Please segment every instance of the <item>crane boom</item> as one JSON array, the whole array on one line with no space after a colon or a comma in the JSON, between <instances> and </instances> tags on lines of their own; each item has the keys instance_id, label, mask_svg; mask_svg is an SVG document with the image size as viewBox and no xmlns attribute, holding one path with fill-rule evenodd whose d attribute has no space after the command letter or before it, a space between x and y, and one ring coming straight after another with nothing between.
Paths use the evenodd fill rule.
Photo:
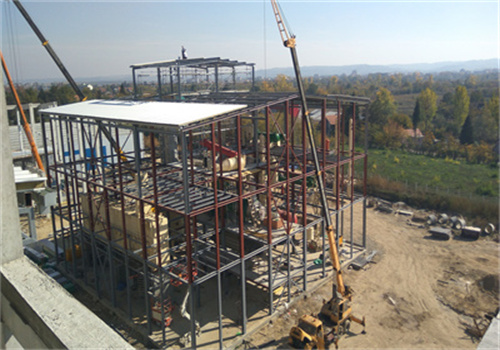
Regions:
<instances>
[{"instance_id":1,"label":"crane boom","mask_svg":"<svg viewBox=\"0 0 500 350\"><path fill-rule=\"evenodd\" d=\"M282 41L285 47L288 47L295 46L295 37L290 35L289 34L287 29L283 21L283 19L278 5L276 1L271 1L277 25L278 25L278 30L279 30Z\"/></svg>"},{"instance_id":2,"label":"crane boom","mask_svg":"<svg viewBox=\"0 0 500 350\"><path fill-rule=\"evenodd\" d=\"M337 278L337 289L340 294L344 296L346 289L343 280L333 226L331 218L322 175L316 148L306 97L299 65L294 36L290 36L283 22L281 13L276 0L271 0L271 2L278 27L284 46L290 49L297 84L302 106L302 113L306 123L306 128L314 164L318 186L320 194L324 217L326 222L326 231L330 247L329 251L332 265L336 272Z\"/></svg>"},{"instance_id":3,"label":"crane boom","mask_svg":"<svg viewBox=\"0 0 500 350\"><path fill-rule=\"evenodd\" d=\"M2 63L3 69L5 73L10 87L13 95L16 101L16 104L21 115L22 119L23 128L30 145L33 156L40 170L44 171L44 167L39 153L32 133L23 108L15 87L4 59L2 51L0 49L0 58Z\"/></svg>"},{"instance_id":4,"label":"crane boom","mask_svg":"<svg viewBox=\"0 0 500 350\"><path fill-rule=\"evenodd\" d=\"M74 80L61 61L55 52L52 48L48 41L41 32L29 15L19 0L13 0L14 4L28 23L39 39L49 54L63 74L81 101L85 101L87 98L83 93Z\"/></svg>"},{"instance_id":5,"label":"crane boom","mask_svg":"<svg viewBox=\"0 0 500 350\"><path fill-rule=\"evenodd\" d=\"M19 0L13 0L13 2L28 23L39 39L66 79L75 92L78 96L81 102L87 100L87 98L79 87L74 80L47 40L36 25ZM111 145L124 161L128 159L124 156L123 152L109 131L103 124L101 121L97 121L98 128L104 135Z\"/></svg>"},{"instance_id":6,"label":"crane boom","mask_svg":"<svg viewBox=\"0 0 500 350\"><path fill-rule=\"evenodd\" d=\"M326 342L332 340L337 347L340 336L344 334L349 330L351 321L358 323L365 327L365 318L358 318L353 315L350 303L353 291L344 284L335 236L324 185L322 173L319 162L308 108L296 50L295 36L290 36L285 26L276 0L271 0L276 20L284 46L290 49L294 69L302 107L302 112L311 149L315 170L326 226L326 232L330 248L329 251L332 265L335 271L337 284L331 299L323 304L320 314L330 319L335 325L328 337L322 333L322 322L313 317L306 315L300 318L298 326L291 327L289 340L290 344L302 348L313 348L324 349ZM310 330L316 330L313 334Z\"/></svg>"}]
</instances>

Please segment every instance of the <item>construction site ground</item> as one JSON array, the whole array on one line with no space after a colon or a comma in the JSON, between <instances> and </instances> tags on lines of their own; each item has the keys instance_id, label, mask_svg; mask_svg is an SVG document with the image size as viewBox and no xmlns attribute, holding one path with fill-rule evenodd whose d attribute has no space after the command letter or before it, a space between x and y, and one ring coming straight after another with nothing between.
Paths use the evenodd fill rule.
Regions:
<instances>
[{"instance_id":1,"label":"construction site ground","mask_svg":"<svg viewBox=\"0 0 500 350\"><path fill-rule=\"evenodd\" d=\"M353 323L350 332L340 340L340 348L476 348L479 339L474 336L474 318L480 320L488 313L495 313L499 305L499 264L498 235L483 237L476 241L466 240L456 237L448 241L434 239L425 228L407 224L408 216L389 214L372 209L367 209L367 253L377 251L372 261L361 270L345 269L344 274L345 283L354 289L353 311L355 315L366 317L366 334L361 334L363 327ZM323 302L331 297L333 280L329 279L320 285L312 283L308 292L298 298L276 317L272 317L268 323L262 311L252 315L261 321L249 325L249 332L240 346L236 327L234 331L235 336L225 342L225 347L250 348L288 348L287 342L290 329L302 314L317 314ZM100 302L86 291L80 289L75 295L79 299L120 333L133 345L140 348L153 346L143 332L132 331L133 326L108 307L107 302ZM42 237L49 234L51 228L50 219L38 219L37 232ZM362 206L355 206L353 221L355 227L360 224ZM215 337L205 345L216 346ZM262 303L265 308L263 300L254 300L257 304ZM350 219L348 214L345 219L348 224ZM266 326L257 329L257 324Z\"/></svg>"},{"instance_id":2,"label":"construction site ground","mask_svg":"<svg viewBox=\"0 0 500 350\"><path fill-rule=\"evenodd\" d=\"M367 209L368 233L368 251L377 250L374 261L361 270L346 270L344 274L345 283L354 289L353 311L355 315L366 317L366 334L362 334L363 326L354 323L349 333L340 340L340 348L476 348L479 339L473 335L475 330L473 318L480 320L486 313L496 313L499 306L499 250L498 239L483 237L476 241L465 240L458 237L447 241L433 239L426 228L407 225L408 216L383 213L373 209ZM250 337L241 347L248 348L288 348L287 342L290 329L302 314L318 314L323 302L331 297L332 290L331 283L327 283L290 306L287 311ZM355 210L355 218L360 216Z\"/></svg>"}]
</instances>

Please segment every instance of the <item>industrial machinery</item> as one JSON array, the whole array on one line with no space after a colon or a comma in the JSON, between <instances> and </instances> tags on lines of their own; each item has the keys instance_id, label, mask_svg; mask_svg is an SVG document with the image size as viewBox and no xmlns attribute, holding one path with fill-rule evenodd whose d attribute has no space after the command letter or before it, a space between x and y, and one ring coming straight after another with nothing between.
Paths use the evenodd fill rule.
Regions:
<instances>
[{"instance_id":1,"label":"industrial machinery","mask_svg":"<svg viewBox=\"0 0 500 350\"><path fill-rule=\"evenodd\" d=\"M336 285L333 285L333 297L323 305L320 314L333 324L332 331L327 334L323 331L323 324L319 319L308 315L301 317L297 326L291 328L289 341L291 345L302 348L314 348L323 349L329 340L337 345L339 338L349 330L351 321L365 326L365 318L361 319L354 316L350 305L352 298L352 290L344 285L338 252L337 243L335 239L333 226L330 214L325 190L314 139L312 126L301 76L297 53L295 36L289 34L284 22L276 0L271 0L275 17L284 46L290 49L294 69L302 107L302 114L305 119L308 139L310 143L311 151L315 169L318 188L320 194L323 213L326 223L326 234L328 238L330 258L336 275Z\"/></svg>"}]
</instances>

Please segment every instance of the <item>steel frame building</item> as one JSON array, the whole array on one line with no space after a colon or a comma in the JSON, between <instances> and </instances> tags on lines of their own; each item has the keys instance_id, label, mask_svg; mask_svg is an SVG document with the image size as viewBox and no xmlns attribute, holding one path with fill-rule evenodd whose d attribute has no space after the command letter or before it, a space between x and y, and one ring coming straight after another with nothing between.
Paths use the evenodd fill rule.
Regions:
<instances>
[{"instance_id":1,"label":"steel frame building","mask_svg":"<svg viewBox=\"0 0 500 350\"><path fill-rule=\"evenodd\" d=\"M70 275L95 289L97 295L125 311L131 319L146 326L149 334L158 334L164 347L183 336L170 330L178 320L173 316L173 324L166 322L172 311L169 304L179 290L185 291L183 302L178 302L183 319L189 319L191 347L196 349L201 317L210 317L218 323L218 342L221 349L228 338L223 329L224 279L231 275L239 285L237 325L243 335L247 332L249 303L248 288L256 288L267 295L266 313L274 314L278 306L291 300L292 296L308 289L309 274L319 266L323 278L327 277L325 259L329 245L325 241L322 215L314 198L314 171L299 99L296 94L229 94L198 95L195 102L172 102L87 101L41 111L45 148L56 149L54 159L47 159L49 183L58 190L57 206L52 209L54 235L59 263ZM343 242L344 259L366 249L366 152L356 152L354 145L360 109L368 104L368 98L333 95L326 97L308 97L308 105L319 113L317 149L338 241ZM207 295L199 289L210 282L213 287L210 292L217 304L215 316L201 313L200 299ZM336 136L331 148L326 131L326 114L336 113ZM362 228L353 233L353 207L358 203L363 206ZM344 223L344 214L350 211L350 223ZM109 134L118 146L113 147ZM355 192L355 181L361 192Z\"/></svg>"},{"instance_id":2,"label":"steel frame building","mask_svg":"<svg viewBox=\"0 0 500 350\"><path fill-rule=\"evenodd\" d=\"M255 86L255 64L240 61L225 59L218 57L211 57L209 58L201 58L181 59L144 63L131 65L133 82L134 96L135 100L142 98L138 90L138 86L137 82L140 75L139 71L153 70L153 74L156 74L156 81L158 94L156 99L163 100L175 98L179 100L191 91L187 85L192 84L197 85L196 94L200 94L200 90L205 93L209 92L218 93L224 89L224 82L228 83L232 90L236 90L236 85L237 79L250 80L250 90L253 90ZM250 75L250 78L241 77Z\"/></svg>"}]
</instances>

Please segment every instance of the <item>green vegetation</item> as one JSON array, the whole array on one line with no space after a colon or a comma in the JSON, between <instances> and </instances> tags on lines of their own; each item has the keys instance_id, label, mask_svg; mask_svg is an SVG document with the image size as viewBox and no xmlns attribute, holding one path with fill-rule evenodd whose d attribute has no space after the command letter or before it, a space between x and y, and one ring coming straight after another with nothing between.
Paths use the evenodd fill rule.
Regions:
<instances>
[{"instance_id":1,"label":"green vegetation","mask_svg":"<svg viewBox=\"0 0 500 350\"><path fill-rule=\"evenodd\" d=\"M375 149L369 151L368 164L368 177L381 177L391 181L396 181L416 187L426 188L435 192L442 192L460 194L468 197L477 195L481 196L498 197L499 191L499 176L497 167L483 164L469 164L465 162L448 158L442 159L429 157L424 155L412 154L399 150L383 150Z\"/></svg>"},{"instance_id":2,"label":"green vegetation","mask_svg":"<svg viewBox=\"0 0 500 350\"><path fill-rule=\"evenodd\" d=\"M498 222L499 216L499 206L498 199L500 182L497 165L470 164L449 158L442 159L429 157L424 155L412 154L399 150L391 150L373 149L369 151L367 190L369 194L393 201L403 201L417 208L424 208L460 214L473 219L474 224L483 225L489 222ZM357 169L359 175L361 169Z\"/></svg>"}]
</instances>

